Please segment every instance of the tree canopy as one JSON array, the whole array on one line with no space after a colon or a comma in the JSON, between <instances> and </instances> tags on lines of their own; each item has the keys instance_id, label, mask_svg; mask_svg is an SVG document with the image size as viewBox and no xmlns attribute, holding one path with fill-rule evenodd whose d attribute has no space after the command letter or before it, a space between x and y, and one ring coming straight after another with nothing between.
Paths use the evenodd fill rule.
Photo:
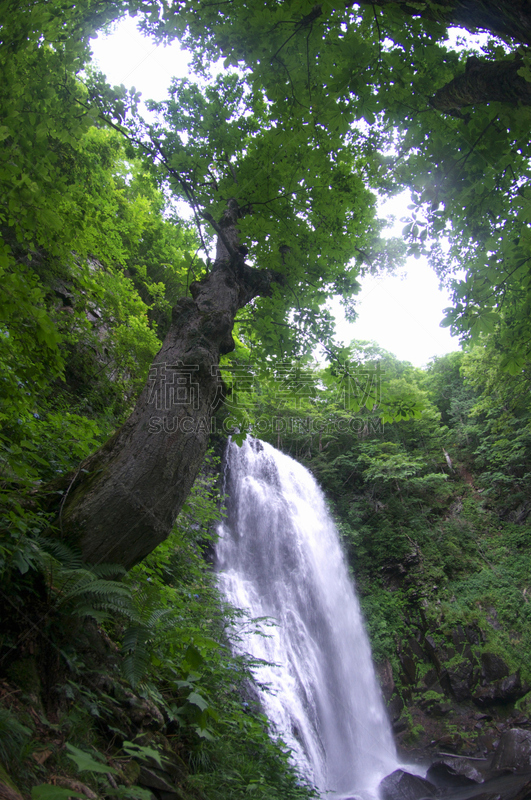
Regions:
<instances>
[{"instance_id":1,"label":"tree canopy","mask_svg":"<svg viewBox=\"0 0 531 800\"><path fill-rule=\"evenodd\" d=\"M131 419L78 473L61 504L61 529L86 527L85 556L97 551L86 543L99 525L102 541L109 541L102 514L111 491L116 519L135 520L141 507L146 530L136 521L140 542L154 523L160 542L185 498L207 446L211 415L224 392L218 369L220 358L282 359L307 356L320 341L337 365L350 354L335 342L327 299L337 294L351 315L360 272L393 268L406 255L428 254L441 279L452 286L455 302L445 320L467 340L489 337L501 353L498 366L516 375L525 370L529 353L529 214L527 194L529 108L528 5L499 2L488 12L481 2L316 4L298 1L260 4L239 0L224 3L84 2L75 4L6 3L1 31L2 109L2 307L6 450L12 470L19 456L8 450L12 434L27 448L30 440L12 427L35 413L37 398L80 381L88 387L90 375L106 369L113 399L117 423L131 408L162 338L167 337ZM168 101L149 105L157 121L142 120L135 90L111 86L88 66L90 35L124 13L136 14L143 32L162 42L178 39L194 54L190 78L171 82ZM156 366L162 361L196 368L201 404L182 402L164 424L180 437L152 437L153 398L166 391L167 373ZM376 198L406 190L411 193L410 219L399 242L388 239L377 215ZM447 35L453 24L488 34L482 47L453 46ZM194 220L179 219L174 200L187 202ZM134 454L144 451L143 475L133 473ZM166 475L169 487L154 485L147 475ZM170 485L180 485L177 499L168 502ZM140 545L132 561L149 551L151 544ZM418 413L418 401L411 399L410 413ZM179 379L194 387L190 372ZM156 505L162 518L149 522Z\"/></svg>"}]
</instances>

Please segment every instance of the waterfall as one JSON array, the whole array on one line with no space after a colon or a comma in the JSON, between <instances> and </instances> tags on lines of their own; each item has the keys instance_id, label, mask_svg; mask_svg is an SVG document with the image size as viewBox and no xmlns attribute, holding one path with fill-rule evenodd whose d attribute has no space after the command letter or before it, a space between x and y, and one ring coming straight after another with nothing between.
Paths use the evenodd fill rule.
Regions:
<instances>
[{"instance_id":1,"label":"waterfall","mask_svg":"<svg viewBox=\"0 0 531 800\"><path fill-rule=\"evenodd\" d=\"M256 668L257 683L269 685L269 691L260 692L260 701L277 734L291 747L298 770L326 797L376 799L376 785L397 766L394 742L372 666L371 655L358 604L334 524L327 510L323 494L308 470L267 443L247 438L241 448L230 442L226 458L227 518L221 526L216 552L220 587L229 601L255 618L270 618L263 626L264 635L249 634L241 648L272 665Z\"/></svg>"}]
</instances>

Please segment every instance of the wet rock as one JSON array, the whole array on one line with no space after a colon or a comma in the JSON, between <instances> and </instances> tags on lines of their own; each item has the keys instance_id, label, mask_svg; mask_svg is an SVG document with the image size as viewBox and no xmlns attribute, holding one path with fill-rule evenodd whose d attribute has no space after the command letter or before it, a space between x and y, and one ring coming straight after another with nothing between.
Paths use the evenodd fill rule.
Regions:
<instances>
[{"instance_id":1,"label":"wet rock","mask_svg":"<svg viewBox=\"0 0 531 800\"><path fill-rule=\"evenodd\" d=\"M23 797L19 790L0 763L0 796L1 800L23 800Z\"/></svg>"},{"instance_id":2,"label":"wet rock","mask_svg":"<svg viewBox=\"0 0 531 800\"><path fill-rule=\"evenodd\" d=\"M486 782L478 794L477 790L472 790L464 796L472 798L474 800L530 800L531 796L531 782L528 776L520 776L519 780L515 775L505 775ZM461 798L464 793L460 793Z\"/></svg>"},{"instance_id":3,"label":"wet rock","mask_svg":"<svg viewBox=\"0 0 531 800\"><path fill-rule=\"evenodd\" d=\"M471 625L465 625L465 632L469 643L475 645L479 645L482 640L482 632L478 629Z\"/></svg>"},{"instance_id":4,"label":"wet rock","mask_svg":"<svg viewBox=\"0 0 531 800\"><path fill-rule=\"evenodd\" d=\"M126 689L121 704L127 711L130 721L135 725L143 729L159 730L163 728L165 723L164 718L159 710L154 704L143 698L138 697Z\"/></svg>"},{"instance_id":5,"label":"wet rock","mask_svg":"<svg viewBox=\"0 0 531 800\"><path fill-rule=\"evenodd\" d=\"M392 721L396 721L400 716L404 708L404 702L401 696L396 692L395 692L389 700L387 704L387 710L390 717Z\"/></svg>"},{"instance_id":6,"label":"wet rock","mask_svg":"<svg viewBox=\"0 0 531 800\"><path fill-rule=\"evenodd\" d=\"M393 721L392 726L393 734L397 735L407 730L409 726L407 721L403 719L399 718L397 720Z\"/></svg>"},{"instance_id":7,"label":"wet rock","mask_svg":"<svg viewBox=\"0 0 531 800\"><path fill-rule=\"evenodd\" d=\"M461 702L471 698L471 690L476 681L476 677L473 663L467 659L447 670L447 677L450 685L450 689L456 700Z\"/></svg>"},{"instance_id":8,"label":"wet rock","mask_svg":"<svg viewBox=\"0 0 531 800\"><path fill-rule=\"evenodd\" d=\"M436 742L437 746L442 750L446 751L448 750L451 752L456 753L463 747L464 741L462 737L459 734L456 733L452 734L446 734L439 738Z\"/></svg>"},{"instance_id":9,"label":"wet rock","mask_svg":"<svg viewBox=\"0 0 531 800\"><path fill-rule=\"evenodd\" d=\"M423 680L424 685L429 689L435 691L439 691L439 684L437 671L433 667L424 675Z\"/></svg>"},{"instance_id":10,"label":"wet rock","mask_svg":"<svg viewBox=\"0 0 531 800\"><path fill-rule=\"evenodd\" d=\"M413 657L425 661L426 659L426 654L418 642L414 637L409 637L408 642L410 653Z\"/></svg>"},{"instance_id":11,"label":"wet rock","mask_svg":"<svg viewBox=\"0 0 531 800\"><path fill-rule=\"evenodd\" d=\"M414 661L410 656L406 654L402 654L400 657L400 661L406 682L411 685L414 685L416 682L416 665Z\"/></svg>"},{"instance_id":12,"label":"wet rock","mask_svg":"<svg viewBox=\"0 0 531 800\"><path fill-rule=\"evenodd\" d=\"M481 676L483 682L488 683L502 679L509 675L509 668L502 658L492 653L484 651L481 655L481 665L482 669Z\"/></svg>"},{"instance_id":13,"label":"wet rock","mask_svg":"<svg viewBox=\"0 0 531 800\"><path fill-rule=\"evenodd\" d=\"M386 701L390 700L393 694L395 687L391 662L387 659L374 667L375 669L383 695Z\"/></svg>"},{"instance_id":14,"label":"wet rock","mask_svg":"<svg viewBox=\"0 0 531 800\"><path fill-rule=\"evenodd\" d=\"M498 615L496 610L494 607L490 607L487 609L486 618L487 622L496 630L501 630L502 626L498 620Z\"/></svg>"},{"instance_id":15,"label":"wet rock","mask_svg":"<svg viewBox=\"0 0 531 800\"><path fill-rule=\"evenodd\" d=\"M461 653L464 647L468 642L466 634L462 626L458 625L452 632L452 641L457 651Z\"/></svg>"},{"instance_id":16,"label":"wet rock","mask_svg":"<svg viewBox=\"0 0 531 800\"><path fill-rule=\"evenodd\" d=\"M495 751L491 766L492 770L509 770L513 771L526 770L531 769L531 731L514 728L502 732L499 743Z\"/></svg>"},{"instance_id":17,"label":"wet rock","mask_svg":"<svg viewBox=\"0 0 531 800\"><path fill-rule=\"evenodd\" d=\"M419 776L410 774L399 768L382 780L379 786L379 793L382 800L421 800L421 798L430 798L437 796L437 789L431 782Z\"/></svg>"},{"instance_id":18,"label":"wet rock","mask_svg":"<svg viewBox=\"0 0 531 800\"><path fill-rule=\"evenodd\" d=\"M428 770L426 778L438 788L444 789L449 788L459 788L479 784L483 782L483 776L467 759L457 758L455 759L442 759L433 763Z\"/></svg>"},{"instance_id":19,"label":"wet rock","mask_svg":"<svg viewBox=\"0 0 531 800\"><path fill-rule=\"evenodd\" d=\"M139 778L138 780L141 785L161 791L172 793L175 792L176 787L174 785L171 776L167 773L161 770L151 767L147 767L141 764Z\"/></svg>"},{"instance_id":20,"label":"wet rock","mask_svg":"<svg viewBox=\"0 0 531 800\"><path fill-rule=\"evenodd\" d=\"M440 718L447 715L453 711L453 707L450 703L436 702L432 702L426 709L426 714L431 717Z\"/></svg>"},{"instance_id":21,"label":"wet rock","mask_svg":"<svg viewBox=\"0 0 531 800\"><path fill-rule=\"evenodd\" d=\"M515 673L511 675L486 686L481 687L474 692L473 699L474 703L480 707L485 707L499 702L504 703L513 702L524 696L529 691L529 687L526 683L522 683L519 673Z\"/></svg>"},{"instance_id":22,"label":"wet rock","mask_svg":"<svg viewBox=\"0 0 531 800\"><path fill-rule=\"evenodd\" d=\"M438 674L441 670L441 660L437 645L434 639L431 635L426 635L424 640L424 644L427 654L434 665Z\"/></svg>"},{"instance_id":23,"label":"wet rock","mask_svg":"<svg viewBox=\"0 0 531 800\"><path fill-rule=\"evenodd\" d=\"M531 797L531 780L525 783L514 797L512 800L529 800Z\"/></svg>"}]
</instances>

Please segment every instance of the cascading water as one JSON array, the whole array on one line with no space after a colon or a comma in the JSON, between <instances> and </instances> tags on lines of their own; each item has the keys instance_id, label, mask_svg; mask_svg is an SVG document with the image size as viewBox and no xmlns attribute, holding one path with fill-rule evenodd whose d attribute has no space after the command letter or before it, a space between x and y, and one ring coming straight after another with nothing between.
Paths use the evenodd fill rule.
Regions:
<instances>
[{"instance_id":1,"label":"cascading water","mask_svg":"<svg viewBox=\"0 0 531 800\"><path fill-rule=\"evenodd\" d=\"M277 624L268 627L267 636L249 635L244 644L245 651L276 666L259 667L255 673L259 683L270 685L270 691L261 693L261 703L276 731L291 748L296 763L303 775L320 790L321 796L375 798L378 782L397 767L394 743L373 670L370 649L359 608L335 528L325 506L324 496L312 476L304 467L266 443L248 438L241 448L230 442L226 458L227 519L221 528L216 551L220 585L230 603L247 611L252 618L269 617Z\"/></svg>"}]
</instances>

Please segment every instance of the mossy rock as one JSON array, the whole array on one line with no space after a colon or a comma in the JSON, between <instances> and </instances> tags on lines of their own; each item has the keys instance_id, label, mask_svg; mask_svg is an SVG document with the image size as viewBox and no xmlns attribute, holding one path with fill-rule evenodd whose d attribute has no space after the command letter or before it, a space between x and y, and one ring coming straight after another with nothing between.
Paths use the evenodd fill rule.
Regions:
<instances>
[{"instance_id":1,"label":"mossy rock","mask_svg":"<svg viewBox=\"0 0 531 800\"><path fill-rule=\"evenodd\" d=\"M23 800L23 797L16 785L12 780L1 763L0 764L0 800Z\"/></svg>"},{"instance_id":2,"label":"mossy rock","mask_svg":"<svg viewBox=\"0 0 531 800\"><path fill-rule=\"evenodd\" d=\"M124 782L128 787L136 783L140 775L140 766L135 760L130 760L129 762L123 765L121 770Z\"/></svg>"},{"instance_id":3,"label":"mossy rock","mask_svg":"<svg viewBox=\"0 0 531 800\"><path fill-rule=\"evenodd\" d=\"M41 682L36 663L36 659L32 656L12 662L7 669L6 672L11 681L26 694L34 696L36 698L40 698L41 688Z\"/></svg>"}]
</instances>

